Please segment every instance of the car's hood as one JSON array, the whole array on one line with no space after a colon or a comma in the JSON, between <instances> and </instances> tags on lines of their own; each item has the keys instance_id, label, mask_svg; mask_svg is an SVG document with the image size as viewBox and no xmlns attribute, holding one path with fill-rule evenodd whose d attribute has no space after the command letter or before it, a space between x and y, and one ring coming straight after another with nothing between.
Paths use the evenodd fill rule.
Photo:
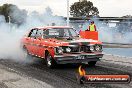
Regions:
<instances>
[{"instance_id":1,"label":"car's hood","mask_svg":"<svg viewBox=\"0 0 132 88\"><path fill-rule=\"evenodd\" d=\"M61 46L74 45L83 45L96 44L101 44L103 43L97 40L88 39L78 38L74 38L70 39L64 38L59 39L55 38L57 39L49 39L50 42L49 43L51 42L53 44L56 46Z\"/></svg>"},{"instance_id":2,"label":"car's hood","mask_svg":"<svg viewBox=\"0 0 132 88\"><path fill-rule=\"evenodd\" d=\"M75 40L69 41L69 44L73 44L78 43L82 45L95 44L102 44L100 41L91 39L87 39L79 38L81 39L77 39Z\"/></svg>"}]
</instances>

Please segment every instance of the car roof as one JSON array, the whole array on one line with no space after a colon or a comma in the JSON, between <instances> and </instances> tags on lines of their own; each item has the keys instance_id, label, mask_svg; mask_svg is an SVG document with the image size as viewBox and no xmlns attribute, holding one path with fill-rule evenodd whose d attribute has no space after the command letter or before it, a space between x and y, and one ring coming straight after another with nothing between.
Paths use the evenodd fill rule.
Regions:
<instances>
[{"instance_id":1,"label":"car roof","mask_svg":"<svg viewBox=\"0 0 132 88\"><path fill-rule=\"evenodd\" d=\"M65 26L46 26L44 27L36 27L36 28L41 29L45 29L58 28L71 28L73 27Z\"/></svg>"}]
</instances>

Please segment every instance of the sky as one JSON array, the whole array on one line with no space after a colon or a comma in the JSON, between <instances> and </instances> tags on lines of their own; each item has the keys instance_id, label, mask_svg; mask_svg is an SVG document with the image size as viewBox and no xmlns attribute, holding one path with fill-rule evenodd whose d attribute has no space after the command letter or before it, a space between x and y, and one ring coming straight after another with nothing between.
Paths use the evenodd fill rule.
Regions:
<instances>
[{"instance_id":1,"label":"sky","mask_svg":"<svg viewBox=\"0 0 132 88\"><path fill-rule=\"evenodd\" d=\"M0 0L0 5L4 4L5 3L11 3L16 5L21 9L25 9L30 12L34 11L38 11L38 12L42 13L46 10L44 9L49 6L52 10L54 14L54 15L65 16L66 16L67 12L66 13L67 7L67 0ZM99 12L99 15L103 17L119 17L127 15L132 15L132 0L88 0L92 2L93 2L94 6L98 8ZM69 0L71 6L74 2L80 1L78 0Z\"/></svg>"}]
</instances>

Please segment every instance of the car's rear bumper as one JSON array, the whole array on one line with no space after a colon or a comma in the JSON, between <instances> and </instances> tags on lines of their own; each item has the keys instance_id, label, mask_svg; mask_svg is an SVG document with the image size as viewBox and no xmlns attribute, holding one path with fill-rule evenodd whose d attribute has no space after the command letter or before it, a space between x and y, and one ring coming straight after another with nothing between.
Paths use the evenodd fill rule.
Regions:
<instances>
[{"instance_id":1,"label":"car's rear bumper","mask_svg":"<svg viewBox=\"0 0 132 88\"><path fill-rule=\"evenodd\" d=\"M70 63L78 63L85 62L94 61L98 61L100 60L98 59L103 57L103 54L101 53L93 53L95 54L91 53L86 53L84 54L71 54L59 55L55 55L54 58L55 59L57 63L61 64Z\"/></svg>"}]
</instances>

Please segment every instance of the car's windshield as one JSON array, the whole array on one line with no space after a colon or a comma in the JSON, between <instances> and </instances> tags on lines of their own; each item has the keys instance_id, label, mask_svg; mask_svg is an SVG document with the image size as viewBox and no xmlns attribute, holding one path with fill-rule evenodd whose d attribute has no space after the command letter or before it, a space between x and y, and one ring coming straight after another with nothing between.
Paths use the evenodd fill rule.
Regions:
<instances>
[{"instance_id":1,"label":"car's windshield","mask_svg":"<svg viewBox=\"0 0 132 88\"><path fill-rule=\"evenodd\" d=\"M44 36L47 37L51 38L56 37L77 37L79 35L73 30L75 29L69 28L54 28L52 29L48 29L45 31L44 32Z\"/></svg>"}]
</instances>

